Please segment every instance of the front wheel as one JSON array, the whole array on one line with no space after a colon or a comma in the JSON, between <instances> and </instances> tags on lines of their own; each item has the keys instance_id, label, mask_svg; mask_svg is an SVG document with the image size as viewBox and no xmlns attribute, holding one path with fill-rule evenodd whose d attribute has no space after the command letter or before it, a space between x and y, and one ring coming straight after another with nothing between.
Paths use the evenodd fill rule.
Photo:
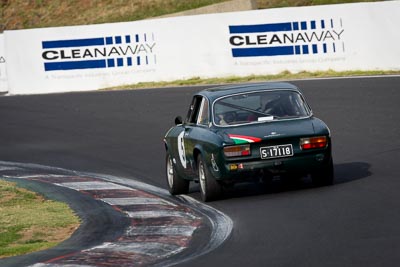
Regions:
<instances>
[{"instance_id":1,"label":"front wheel","mask_svg":"<svg viewBox=\"0 0 400 267\"><path fill-rule=\"evenodd\" d=\"M331 159L324 167L319 170L316 171L311 175L313 183L318 186L326 186L331 185L333 184L334 176L333 160Z\"/></svg>"},{"instance_id":2,"label":"front wheel","mask_svg":"<svg viewBox=\"0 0 400 267\"><path fill-rule=\"evenodd\" d=\"M189 190L189 181L182 178L178 175L173 164L173 162L171 156L167 152L166 159L166 173L167 183L169 188L169 192L173 195L182 194L187 194Z\"/></svg>"},{"instance_id":3,"label":"front wheel","mask_svg":"<svg viewBox=\"0 0 400 267\"><path fill-rule=\"evenodd\" d=\"M201 155L199 155L197 160L198 164L198 172L200 185L201 197L204 202L206 202L218 199L222 193L222 187L220 183L214 178L212 174L207 167Z\"/></svg>"}]
</instances>

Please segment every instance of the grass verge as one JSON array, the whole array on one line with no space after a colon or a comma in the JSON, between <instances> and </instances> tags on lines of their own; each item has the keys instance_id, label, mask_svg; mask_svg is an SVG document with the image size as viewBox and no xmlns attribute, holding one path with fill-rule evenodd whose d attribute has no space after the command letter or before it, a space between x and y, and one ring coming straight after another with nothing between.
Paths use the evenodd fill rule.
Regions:
<instances>
[{"instance_id":1,"label":"grass verge","mask_svg":"<svg viewBox=\"0 0 400 267\"><path fill-rule=\"evenodd\" d=\"M56 245L70 236L80 224L79 219L65 203L48 200L33 192L17 187L15 183L0 180L0 258L24 254L36 251L47 249Z\"/></svg>"},{"instance_id":2,"label":"grass verge","mask_svg":"<svg viewBox=\"0 0 400 267\"><path fill-rule=\"evenodd\" d=\"M324 71L312 72L304 71L296 73L293 73L286 71L273 75L254 75L239 77L240 76L235 76L220 78L213 78L203 79L199 77L194 77L189 79L160 82L141 82L136 84L132 84L102 89L103 90L121 90L134 89L157 88L165 87L186 86L221 84L253 82L276 81L290 80L314 78L346 77L361 76L388 75L400 75L400 71L347 71L339 72L330 70L328 71Z\"/></svg>"},{"instance_id":3,"label":"grass verge","mask_svg":"<svg viewBox=\"0 0 400 267\"><path fill-rule=\"evenodd\" d=\"M33 0L29 1L23 0L0 0L0 31L9 30L49 27L81 25L117 22L132 21L155 17L193 9L209 5L227 1L229 0L193 0L189 1L175 0L120 0L116 1L108 0ZM306 6L345 3L362 2L379 1L381 0L277 0L255 0L259 9L300 6Z\"/></svg>"},{"instance_id":4,"label":"grass verge","mask_svg":"<svg viewBox=\"0 0 400 267\"><path fill-rule=\"evenodd\" d=\"M192 9L209 5L225 1L226 0L193 0L189 1L175 0L121 0L117 1L107 0L71 0L67 1L63 0L37 0L33 1L19 0L2 0L0 4L0 32L6 30L24 29L48 27L66 26L92 24L106 23L139 20Z\"/></svg>"}]
</instances>

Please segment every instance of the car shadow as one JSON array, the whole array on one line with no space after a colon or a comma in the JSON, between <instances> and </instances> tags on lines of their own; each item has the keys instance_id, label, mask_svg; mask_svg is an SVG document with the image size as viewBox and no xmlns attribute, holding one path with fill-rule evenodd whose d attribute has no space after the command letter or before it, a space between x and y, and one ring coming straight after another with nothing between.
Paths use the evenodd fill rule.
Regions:
<instances>
[{"instance_id":1,"label":"car shadow","mask_svg":"<svg viewBox=\"0 0 400 267\"><path fill-rule=\"evenodd\" d=\"M269 194L276 194L293 191L298 191L316 188L319 188L313 184L310 177L309 176L299 179L287 181L279 178L275 178L266 184L262 183L247 182L238 184L232 187L225 187L224 190L223 195L220 200L246 197ZM347 183L368 177L372 174L370 171L371 166L369 163L361 162L352 162L350 163L335 164L334 166L335 178L332 186L340 184ZM197 185L191 188L190 193L197 195L199 191L199 187ZM329 186L325 187L329 189Z\"/></svg>"},{"instance_id":2,"label":"car shadow","mask_svg":"<svg viewBox=\"0 0 400 267\"><path fill-rule=\"evenodd\" d=\"M371 164L363 162L355 162L351 163L346 163L334 165L335 177L334 184L338 184L352 182L352 181L362 179L371 176Z\"/></svg>"}]
</instances>

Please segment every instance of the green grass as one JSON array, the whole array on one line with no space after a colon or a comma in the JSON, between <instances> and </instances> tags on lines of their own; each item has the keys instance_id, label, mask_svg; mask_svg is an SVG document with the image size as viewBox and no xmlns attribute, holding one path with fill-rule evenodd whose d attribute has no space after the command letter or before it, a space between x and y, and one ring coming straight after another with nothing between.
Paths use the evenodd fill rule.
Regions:
<instances>
[{"instance_id":1,"label":"green grass","mask_svg":"<svg viewBox=\"0 0 400 267\"><path fill-rule=\"evenodd\" d=\"M0 180L0 258L24 254L53 247L62 241L68 238L79 225L79 219L65 203L57 202L45 199L41 196L33 192L20 188L16 187L15 183Z\"/></svg>"},{"instance_id":2,"label":"green grass","mask_svg":"<svg viewBox=\"0 0 400 267\"><path fill-rule=\"evenodd\" d=\"M35 0L31 1L21 0L4 0L0 2L0 32L7 30L78 25L132 21L155 17L174 13L192 9L226 1L227 0L192 0L188 1L182 0L78 0ZM360 2L366 2L366 0L270 0L256 0L259 9L282 7L345 3Z\"/></svg>"},{"instance_id":3,"label":"green grass","mask_svg":"<svg viewBox=\"0 0 400 267\"><path fill-rule=\"evenodd\" d=\"M182 86L204 85L236 83L253 82L275 81L290 80L313 78L343 77L356 76L388 75L400 75L400 71L348 71L338 72L331 70L325 71L312 72L304 71L297 73L293 73L286 71L273 75L254 75L239 77L240 76L235 76L220 78L216 78L202 79L198 77L194 77L189 79L160 82L144 82L108 88L104 88L103 90L119 90L132 89L155 88L167 87Z\"/></svg>"},{"instance_id":4,"label":"green grass","mask_svg":"<svg viewBox=\"0 0 400 267\"><path fill-rule=\"evenodd\" d=\"M71 0L67 1L61 0L38 0L34 1L18 0L0 1L0 32L7 30L23 29L64 26L92 24L131 21L164 15L200 7L224 1L226 0L193 0L189 1L175 0L120 0L116 1L112 0Z\"/></svg>"},{"instance_id":5,"label":"green grass","mask_svg":"<svg viewBox=\"0 0 400 267\"><path fill-rule=\"evenodd\" d=\"M378 0L257 0L258 7L262 9L269 8L287 7L304 6L324 5L331 4L353 3L360 2L371 2L380 1Z\"/></svg>"}]
</instances>

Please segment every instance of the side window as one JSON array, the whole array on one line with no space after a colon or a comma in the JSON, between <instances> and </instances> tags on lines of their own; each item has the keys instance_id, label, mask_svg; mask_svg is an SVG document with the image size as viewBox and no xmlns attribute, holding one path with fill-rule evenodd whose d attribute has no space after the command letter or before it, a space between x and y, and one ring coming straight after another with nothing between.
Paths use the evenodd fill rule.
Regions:
<instances>
[{"instance_id":1,"label":"side window","mask_svg":"<svg viewBox=\"0 0 400 267\"><path fill-rule=\"evenodd\" d=\"M197 119L199 114L202 101L202 97L200 96L194 96L188 112L186 120L187 123L191 123L193 124L197 123Z\"/></svg>"},{"instance_id":2,"label":"side window","mask_svg":"<svg viewBox=\"0 0 400 267\"><path fill-rule=\"evenodd\" d=\"M203 125L207 126L209 123L209 106L208 101L206 98L202 98L202 102L201 103L199 115L198 117L197 124Z\"/></svg>"}]
</instances>

